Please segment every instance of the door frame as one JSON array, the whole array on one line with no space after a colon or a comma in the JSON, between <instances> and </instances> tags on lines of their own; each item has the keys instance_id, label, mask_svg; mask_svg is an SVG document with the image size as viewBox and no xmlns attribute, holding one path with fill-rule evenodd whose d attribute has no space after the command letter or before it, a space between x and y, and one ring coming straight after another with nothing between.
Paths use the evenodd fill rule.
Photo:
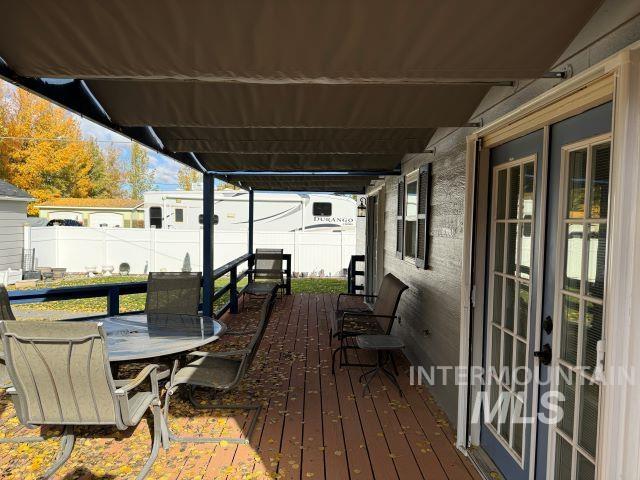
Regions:
<instances>
[{"instance_id":1,"label":"door frame","mask_svg":"<svg viewBox=\"0 0 640 480\"><path fill-rule=\"evenodd\" d=\"M377 213L375 221L376 225L375 236L376 234L376 267L374 285L369 285L365 282L365 293L370 294L377 294L380 285L384 274L384 261L385 249L384 249L386 225L385 224L385 212L386 208L385 203L385 192L384 185L380 185L367 193L366 200L368 206L372 197L376 197L376 203ZM366 271L368 267L368 261L365 255L365 279L366 281L368 275ZM365 229L368 236L369 228L366 224ZM366 245L365 254L369 251Z\"/></svg>"},{"instance_id":2,"label":"door frame","mask_svg":"<svg viewBox=\"0 0 640 480\"><path fill-rule=\"evenodd\" d=\"M640 247L640 143L637 133L640 129L640 42L636 42L612 56L559 85L467 137L465 219L461 300L460 349L459 366L465 370L482 365L482 345L484 318L484 268L478 260L487 254L486 235L486 208L489 149L540 128L545 128L544 155L540 163L543 173L542 188L546 188L547 176L549 125L613 100L613 109L611 185L609 220L609 254L607 266L605 309L608 313L607 332L625 332L607 339L605 376L622 367L640 368L640 351L632 347L640 341L640 329L631 322L640 312L640 255L629 254ZM640 434L636 426L640 423L640 412L633 409L633 402L640 398L640 385L603 386L601 431L599 435L597 478L625 478L625 472L636 474L637 465L633 461L640 446ZM472 411L470 400L475 398L482 386L467 382L460 382L458 400L457 447L466 452L467 447L479 444L480 424L469 424ZM536 347L539 347L541 307L536 310ZM621 411L626 415L625 422L631 428L618 428ZM545 238L544 226L535 242ZM632 226L625 219L636 219ZM535 442L530 441L531 448L535 450ZM546 204L539 207L546 213ZM534 381L535 400L538 395ZM535 478L533 468L529 478ZM531 434L535 439L535 426Z\"/></svg>"}]
</instances>

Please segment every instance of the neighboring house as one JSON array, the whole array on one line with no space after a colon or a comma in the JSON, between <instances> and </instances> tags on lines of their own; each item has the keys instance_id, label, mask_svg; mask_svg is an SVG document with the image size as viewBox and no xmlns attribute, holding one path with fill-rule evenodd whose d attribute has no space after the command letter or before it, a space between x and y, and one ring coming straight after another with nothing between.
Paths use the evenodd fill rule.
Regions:
<instances>
[{"instance_id":1,"label":"neighboring house","mask_svg":"<svg viewBox=\"0 0 640 480\"><path fill-rule=\"evenodd\" d=\"M134 199L110 198L59 198L50 200L38 206L40 217L48 220L57 219L69 219L76 220L89 227L121 227L125 228L134 227L144 227L144 212L142 200Z\"/></svg>"},{"instance_id":2,"label":"neighboring house","mask_svg":"<svg viewBox=\"0 0 640 480\"><path fill-rule=\"evenodd\" d=\"M367 255L368 291L376 292L384 274L392 273L411 286L401 302L396 333L404 339L409 358L430 373L430 367L509 369L529 366L543 378L517 388L509 381L489 374L488 405L493 410L503 399L509 414L504 422L476 416L481 383L457 385L451 370L446 384L438 374L430 391L458 428L457 444L471 452L484 451L508 480L638 478L638 384L611 385L603 381L602 371L612 380L616 367L626 375L638 369L638 317L630 313L639 300L630 293L638 281L638 233L640 81L640 3L636 0L607 1L559 58L553 70L572 69L572 77L561 81L544 78L519 83L514 88L492 87L469 121L481 122L482 128L439 128L424 153L404 156L400 177L389 176L368 189L368 221ZM565 419L556 425L545 424L551 390L563 394ZM634 475L610 473L625 469ZM521 421L531 415L533 423Z\"/></svg>"},{"instance_id":3,"label":"neighboring house","mask_svg":"<svg viewBox=\"0 0 640 480\"><path fill-rule=\"evenodd\" d=\"M24 226L27 222L27 209L28 203L34 200L27 192L16 187L4 181L0 180L0 271L9 269L16 270L21 269Z\"/></svg>"}]
</instances>

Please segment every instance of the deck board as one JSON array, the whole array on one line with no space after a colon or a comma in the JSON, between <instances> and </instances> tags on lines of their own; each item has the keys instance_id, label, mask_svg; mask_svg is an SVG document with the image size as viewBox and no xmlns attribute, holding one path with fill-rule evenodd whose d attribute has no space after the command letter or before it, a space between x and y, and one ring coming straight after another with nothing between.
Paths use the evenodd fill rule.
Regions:
<instances>
[{"instance_id":1,"label":"deck board","mask_svg":"<svg viewBox=\"0 0 640 480\"><path fill-rule=\"evenodd\" d=\"M167 453L162 451L148 479L239 479L243 478L332 479L427 479L467 480L480 478L472 465L454 446L455 436L442 412L424 387L410 387L406 358L399 361L402 398L386 378L375 378L370 394L363 396L358 379L364 369L357 367L338 369L335 376L331 373L332 344L328 334L335 297L327 294L299 294L279 299L248 379L228 400L247 403L262 401L263 408L249 445L219 444L197 445L173 445ZM107 474L114 479L131 478L144 463L150 445L148 424L143 421L138 427L125 432L109 431L110 437L89 436L90 429L80 429L88 438L80 438L71 459L56 478L96 478ZM178 434L239 435L246 431L248 417L239 412L195 411L177 394L171 403L171 425ZM56 439L43 443L16 447L0 443L0 478L36 478L52 460L56 447ZM253 302L237 315L226 314L223 319L230 328L255 326L259 306ZM3 394L0 398L0 423L3 435L10 436L19 432L11 403ZM242 347L250 336L227 336L209 348L215 351ZM367 352L355 353L363 362L374 360ZM207 400L207 393L202 391L197 398Z\"/></svg>"}]
</instances>

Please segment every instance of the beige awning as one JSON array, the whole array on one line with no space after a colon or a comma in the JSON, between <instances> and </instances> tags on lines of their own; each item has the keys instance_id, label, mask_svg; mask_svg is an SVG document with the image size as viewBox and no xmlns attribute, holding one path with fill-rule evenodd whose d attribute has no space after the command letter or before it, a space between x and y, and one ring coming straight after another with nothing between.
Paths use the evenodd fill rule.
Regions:
<instances>
[{"instance_id":1,"label":"beige awning","mask_svg":"<svg viewBox=\"0 0 640 480\"><path fill-rule=\"evenodd\" d=\"M0 44L0 74L14 81L186 163L215 172L247 187L273 189L361 191L371 179L354 175L338 180L332 177L239 176L245 171L316 172L336 171L375 175L397 170L404 155L423 151L436 128L465 125L491 85L509 86L513 80L537 78L547 71L599 6L603 0L402 0L182 0L112 0L103 2L82 0L25 0L4 5ZM68 84L39 82L44 78L77 80Z\"/></svg>"},{"instance_id":2,"label":"beige awning","mask_svg":"<svg viewBox=\"0 0 640 480\"><path fill-rule=\"evenodd\" d=\"M381 0L146 0L120 0L98 1L76 0L24 0L4 3L0 41L2 56L15 71L24 76L75 78L153 78L262 83L355 83L370 82L393 83L465 79L488 80L538 77L550 66L600 5L601 0Z\"/></svg>"}]
</instances>

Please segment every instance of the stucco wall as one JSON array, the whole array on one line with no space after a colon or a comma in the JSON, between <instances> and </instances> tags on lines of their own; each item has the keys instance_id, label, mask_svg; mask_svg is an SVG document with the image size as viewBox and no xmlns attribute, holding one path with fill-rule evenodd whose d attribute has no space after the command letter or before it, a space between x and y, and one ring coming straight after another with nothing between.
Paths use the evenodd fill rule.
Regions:
<instances>
[{"instance_id":1,"label":"stucco wall","mask_svg":"<svg viewBox=\"0 0 640 480\"><path fill-rule=\"evenodd\" d=\"M386 178L384 271L393 273L411 286L399 306L401 321L396 327L395 332L403 337L407 346L407 354L414 365L429 366L454 366L458 364L461 278L465 181L465 138L473 129L460 128L456 129L438 129L429 147L437 149L435 154L406 155L401 169L405 175L428 161L433 161L430 225L431 245L428 270L421 270L395 256L395 223L397 195L397 177ZM640 3L636 0L608 0L571 44L554 69L559 69L568 64L577 73L599 62L624 47L640 39ZM472 118L487 124L556 85L558 80L542 79L533 81L518 82L515 87L495 87L487 95ZM438 384L430 389L450 419L454 424L457 406L457 389L450 375L448 385Z\"/></svg>"}]
</instances>

